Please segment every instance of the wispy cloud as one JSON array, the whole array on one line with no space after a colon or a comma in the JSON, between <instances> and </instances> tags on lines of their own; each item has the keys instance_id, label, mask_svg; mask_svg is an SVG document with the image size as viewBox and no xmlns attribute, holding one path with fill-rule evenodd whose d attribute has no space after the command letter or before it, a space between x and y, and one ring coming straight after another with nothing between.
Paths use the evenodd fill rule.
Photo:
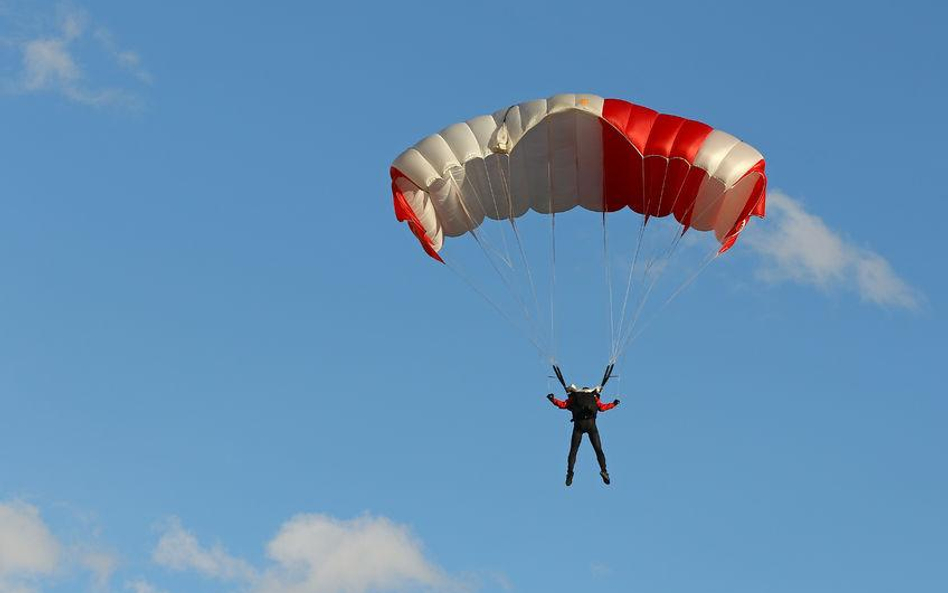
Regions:
<instances>
[{"instance_id":1,"label":"wispy cloud","mask_svg":"<svg viewBox=\"0 0 948 593\"><path fill-rule=\"evenodd\" d=\"M38 593L44 584L62 580L89 579L89 585L82 589L89 591L108 591L111 578L118 564L117 556L88 541L67 544L55 535L43 519L37 507L21 501L0 502L0 593Z\"/></svg>"},{"instance_id":2,"label":"wispy cloud","mask_svg":"<svg viewBox=\"0 0 948 593\"><path fill-rule=\"evenodd\" d=\"M465 588L450 578L426 557L420 543L406 526L395 523L383 517L363 516L347 521L320 514L302 514L286 522L266 547L271 564L261 569L254 569L247 563L228 554L220 545L204 546L174 518L166 526L153 555L154 561L165 567L180 571L191 571L223 581L236 581L235 586L258 593L363 593L380 590L394 590L406 587L424 588L442 591L459 590ZM145 593L150 590L142 586L137 593Z\"/></svg>"},{"instance_id":3,"label":"wispy cloud","mask_svg":"<svg viewBox=\"0 0 948 593\"><path fill-rule=\"evenodd\" d=\"M46 29L20 33L19 37L7 41L7 45L12 45L19 58L19 66L16 73L2 81L3 91L14 94L55 93L77 103L93 106L112 106L133 109L141 108L143 102L141 96L126 86L107 85L93 81L85 64L91 61L103 61L132 77L140 84L151 84L152 76L144 67L138 53L120 46L111 32L102 25L94 26L87 12L70 4L59 4L55 12L54 24Z\"/></svg>"},{"instance_id":4,"label":"wispy cloud","mask_svg":"<svg viewBox=\"0 0 948 593\"><path fill-rule=\"evenodd\" d=\"M591 572L594 577L599 578L608 576L612 574L612 568L608 565L602 562L593 562L590 567Z\"/></svg>"},{"instance_id":5,"label":"wispy cloud","mask_svg":"<svg viewBox=\"0 0 948 593\"><path fill-rule=\"evenodd\" d=\"M202 546L195 535L185 529L177 518L171 518L167 523L152 556L154 562L164 567L179 571L195 571L207 577L228 581L233 580L254 580L257 575L249 564L228 554L220 543L210 547Z\"/></svg>"},{"instance_id":6,"label":"wispy cloud","mask_svg":"<svg viewBox=\"0 0 948 593\"><path fill-rule=\"evenodd\" d=\"M772 282L790 281L812 285L825 290L843 289L855 292L864 300L877 305L912 310L920 309L924 301L923 295L899 276L885 258L870 249L854 244L829 227L820 217L806 211L802 203L780 192L768 194L768 224L758 225L748 229L743 240L764 258L764 266L759 269L759 277Z\"/></svg>"},{"instance_id":7,"label":"wispy cloud","mask_svg":"<svg viewBox=\"0 0 948 593\"><path fill-rule=\"evenodd\" d=\"M94 591L108 591L111 579L118 565L118 558L112 553L99 549L88 548L84 549L80 549L77 553L79 564L89 572L92 576L92 583Z\"/></svg>"},{"instance_id":8,"label":"wispy cloud","mask_svg":"<svg viewBox=\"0 0 948 593\"><path fill-rule=\"evenodd\" d=\"M137 52L123 48L116 42L113 34L107 29L103 27L98 27L95 31L93 36L100 45L109 55L117 65L131 74L141 82L150 85L153 81L152 75L144 67L140 56Z\"/></svg>"},{"instance_id":9,"label":"wispy cloud","mask_svg":"<svg viewBox=\"0 0 948 593\"><path fill-rule=\"evenodd\" d=\"M125 583L125 589L133 593L166 593L164 590L157 587L144 579L135 579Z\"/></svg>"}]
</instances>

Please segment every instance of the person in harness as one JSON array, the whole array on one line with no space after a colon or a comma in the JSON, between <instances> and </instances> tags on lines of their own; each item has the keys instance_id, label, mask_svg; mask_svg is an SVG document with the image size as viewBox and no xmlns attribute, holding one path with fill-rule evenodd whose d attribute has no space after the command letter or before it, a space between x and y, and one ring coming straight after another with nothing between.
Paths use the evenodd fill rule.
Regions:
<instances>
[{"instance_id":1,"label":"person in harness","mask_svg":"<svg viewBox=\"0 0 948 593\"><path fill-rule=\"evenodd\" d=\"M558 408L569 410L572 414L573 429L568 459L568 467L565 485L570 486L573 480L575 459L583 434L587 435L595 451L600 468L600 475L605 484L610 484L610 477L607 470L605 456L602 449L601 440L596 423L597 414L611 409L620 404L620 400L616 399L610 403L604 403L600 401L600 395L603 387L610 377L613 366L611 363L607 368L602 381L599 386L578 388L575 384L567 385L559 368L554 365L554 372L568 394L567 400L559 400L551 393L547 395L547 399Z\"/></svg>"}]
</instances>

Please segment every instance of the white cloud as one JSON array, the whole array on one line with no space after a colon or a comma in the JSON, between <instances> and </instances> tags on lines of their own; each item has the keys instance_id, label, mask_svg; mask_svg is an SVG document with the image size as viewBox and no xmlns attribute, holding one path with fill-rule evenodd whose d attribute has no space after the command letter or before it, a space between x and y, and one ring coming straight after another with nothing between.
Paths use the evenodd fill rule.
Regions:
<instances>
[{"instance_id":1,"label":"white cloud","mask_svg":"<svg viewBox=\"0 0 948 593\"><path fill-rule=\"evenodd\" d=\"M200 544L195 536L183 528L177 518L169 522L153 554L153 559L160 565L179 571L191 571L224 581L237 581L241 588L258 593L366 593L370 591L392 591L409 587L444 591L465 589L426 558L421 544L412 534L409 528L382 517L364 516L347 521L320 514L302 514L286 522L266 547L270 564L259 572L242 560L232 557L219 545L209 548ZM135 593L152 593L146 583Z\"/></svg>"},{"instance_id":2,"label":"white cloud","mask_svg":"<svg viewBox=\"0 0 948 593\"><path fill-rule=\"evenodd\" d=\"M177 518L172 518L167 524L152 555L153 561L164 567L180 571L193 570L205 576L222 580L252 580L256 577L253 568L244 561L231 556L218 544L210 548L202 546L193 534L185 530Z\"/></svg>"},{"instance_id":3,"label":"white cloud","mask_svg":"<svg viewBox=\"0 0 948 593\"><path fill-rule=\"evenodd\" d=\"M53 581L72 580L80 576L89 576L91 584L83 590L108 591L111 578L118 564L117 557L91 544L84 542L66 546L59 537L55 536L42 518L37 507L20 501L0 502L0 593L36 593L41 590L42 585Z\"/></svg>"},{"instance_id":4,"label":"white cloud","mask_svg":"<svg viewBox=\"0 0 948 593\"><path fill-rule=\"evenodd\" d=\"M408 528L381 517L364 516L351 520L340 520L324 515L308 514L295 517L286 523L267 547L268 556L277 564L267 571L256 590L260 593L361 593L380 590L395 590L408 586L436 588L443 590L456 588L442 572L426 558L420 543L415 539Z\"/></svg>"},{"instance_id":5,"label":"white cloud","mask_svg":"<svg viewBox=\"0 0 948 593\"><path fill-rule=\"evenodd\" d=\"M106 28L99 26L91 36L89 30L91 20L86 12L70 5L60 4L57 8L56 26L51 30L33 33L14 43L20 54L20 72L11 79L4 80L2 87L7 93L56 93L78 103L95 106L116 106L134 109L140 107L142 102L137 94L127 89L115 86L96 85L91 82L82 57L95 58L103 56L116 67L129 73L141 82L151 83L151 76L142 65L140 56L136 52L120 47ZM93 44L87 42L91 38Z\"/></svg>"},{"instance_id":6,"label":"white cloud","mask_svg":"<svg viewBox=\"0 0 948 593\"><path fill-rule=\"evenodd\" d=\"M767 281L790 281L813 285L826 290L842 288L856 292L862 299L878 305L916 310L923 304L923 296L895 273L888 261L876 252L848 241L833 230L819 217L806 211L800 202L779 192L771 192L767 199L769 225L754 225L745 234L744 240L764 258L766 265L759 270L759 275Z\"/></svg>"},{"instance_id":7,"label":"white cloud","mask_svg":"<svg viewBox=\"0 0 948 593\"><path fill-rule=\"evenodd\" d=\"M21 502L0 503L0 593L8 593L32 590L28 585L41 577L50 576L57 570L63 553L61 544L51 533L41 518L37 507Z\"/></svg>"},{"instance_id":8,"label":"white cloud","mask_svg":"<svg viewBox=\"0 0 948 593\"><path fill-rule=\"evenodd\" d=\"M258 568L231 554L220 544L204 545L174 517L163 525L151 558L155 563L170 570L195 574L227 583L231 591L245 593L362 593L405 590L473 591L487 578L495 588L510 590L510 584L502 574L470 575L463 580L451 577L429 559L421 543L406 526L382 517L366 515L349 520L342 520L320 514L301 514L284 523L265 547L268 560ZM86 542L65 545L51 531L35 506L15 501L0 504L0 593L39 593L45 585L75 585L77 590L106 592L119 565L118 556ZM132 593L167 593L143 577L124 581L123 589ZM80 577L89 579L85 584L76 581Z\"/></svg>"},{"instance_id":9,"label":"white cloud","mask_svg":"<svg viewBox=\"0 0 948 593\"><path fill-rule=\"evenodd\" d=\"M36 507L22 502L0 503L0 593L24 593L33 591L32 585L41 578L51 576L59 566L63 551L59 542L47 528Z\"/></svg>"}]
</instances>

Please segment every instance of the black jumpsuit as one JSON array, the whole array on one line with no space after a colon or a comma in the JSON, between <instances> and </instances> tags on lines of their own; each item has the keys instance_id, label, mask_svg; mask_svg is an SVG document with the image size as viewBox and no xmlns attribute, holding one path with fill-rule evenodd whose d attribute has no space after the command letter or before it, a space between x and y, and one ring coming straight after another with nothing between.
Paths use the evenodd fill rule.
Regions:
<instances>
[{"instance_id":1,"label":"black jumpsuit","mask_svg":"<svg viewBox=\"0 0 948 593\"><path fill-rule=\"evenodd\" d=\"M572 474L575 463L576 455L584 433L587 434L596 454L599 465L602 471L606 471L606 460L602 448L600 435L596 423L596 417L599 411L605 411L615 407L615 403L602 403L597 395L591 393L575 392L565 401L551 398L552 403L562 409L567 409L571 411L573 418L573 428L568 459L568 472ZM587 398L594 398L593 402L582 402Z\"/></svg>"},{"instance_id":2,"label":"black jumpsuit","mask_svg":"<svg viewBox=\"0 0 948 593\"><path fill-rule=\"evenodd\" d=\"M602 471L606 471L606 459L602 448L600 435L596 423L595 417L584 419L576 419L574 417L570 448L568 458L568 471L572 474L578 449L580 445L583 433L587 434L590 442L594 448L599 465Z\"/></svg>"}]
</instances>

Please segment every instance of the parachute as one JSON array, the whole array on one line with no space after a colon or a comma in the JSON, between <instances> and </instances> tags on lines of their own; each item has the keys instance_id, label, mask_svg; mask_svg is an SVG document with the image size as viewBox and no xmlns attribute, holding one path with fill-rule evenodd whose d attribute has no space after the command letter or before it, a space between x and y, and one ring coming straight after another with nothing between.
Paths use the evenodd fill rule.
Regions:
<instances>
[{"instance_id":1,"label":"parachute","mask_svg":"<svg viewBox=\"0 0 948 593\"><path fill-rule=\"evenodd\" d=\"M642 284L638 299L647 299L656 277L663 272L664 264L688 230L700 231L715 240L714 258L731 248L752 216L764 217L766 188L765 160L757 150L737 138L697 121L666 114L619 99L606 99L590 94L564 94L516 105L458 123L425 138L398 155L390 170L396 218L406 223L428 255L445 264L444 248L465 234L474 237L499 275L505 278L515 268L525 268L533 302L537 300L536 287L518 229L529 212L550 218L552 270L555 285L556 216L577 209L601 215L606 266L614 264L608 249L607 223L617 212L633 212L639 221L638 241L625 267L632 267L622 303L623 326L633 284ZM633 280L649 221L664 219L674 224L667 246L657 248L640 283ZM614 362L631 337L631 327L615 327L612 279L608 280L613 341L610 362ZM500 224L511 238L498 247L486 243L487 226ZM537 313L525 312L528 324L537 325ZM523 303L531 301L530 295L518 299Z\"/></svg>"}]
</instances>

